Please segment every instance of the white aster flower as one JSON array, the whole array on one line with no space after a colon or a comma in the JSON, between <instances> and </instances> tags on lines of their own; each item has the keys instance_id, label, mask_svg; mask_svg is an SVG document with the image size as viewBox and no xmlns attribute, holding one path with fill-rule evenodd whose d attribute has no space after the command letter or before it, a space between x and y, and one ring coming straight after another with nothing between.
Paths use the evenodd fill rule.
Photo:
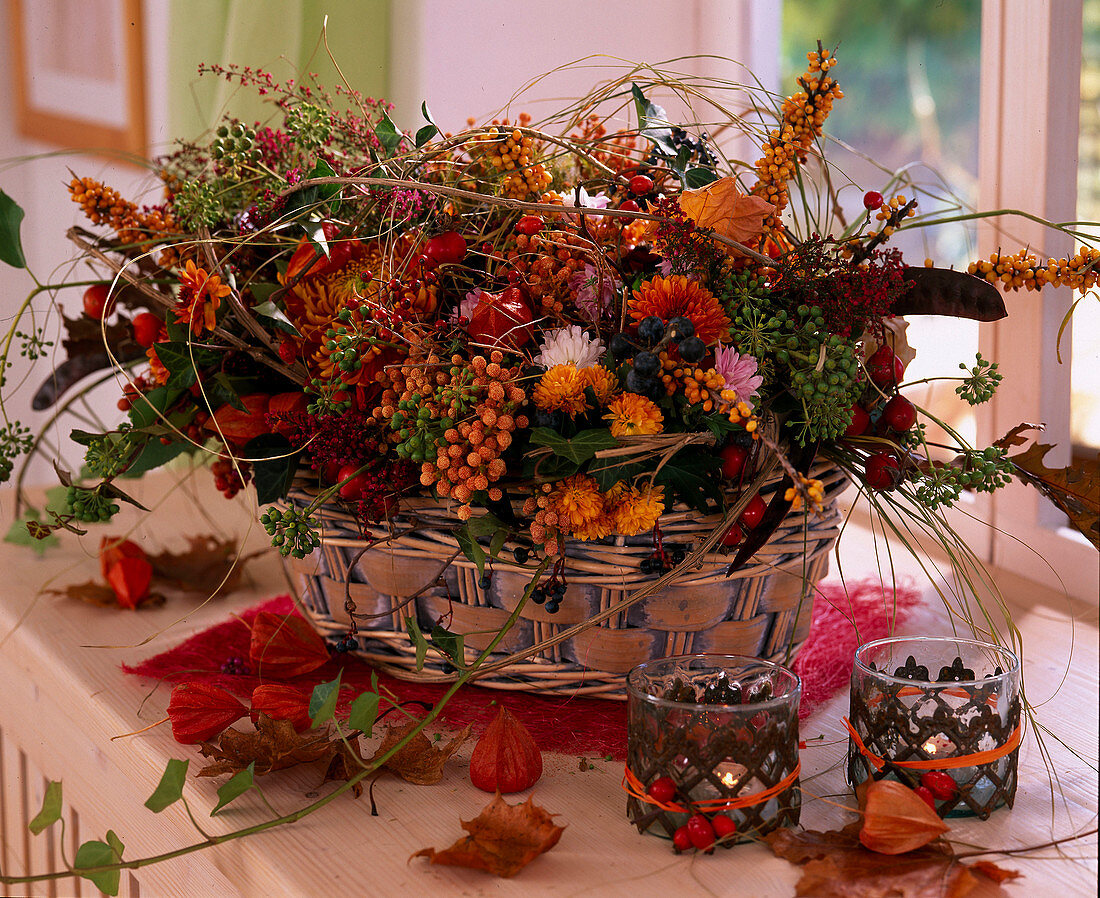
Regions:
<instances>
[{"instance_id":1,"label":"white aster flower","mask_svg":"<svg viewBox=\"0 0 1100 898\"><path fill-rule=\"evenodd\" d=\"M607 207L610 199L606 194L600 193L593 196L588 194L584 187L579 187L579 200L577 187L571 190L565 191L562 195L563 204L567 206L602 209Z\"/></svg>"},{"instance_id":2,"label":"white aster flower","mask_svg":"<svg viewBox=\"0 0 1100 898\"><path fill-rule=\"evenodd\" d=\"M590 337L580 325L571 325L547 333L540 352L532 361L548 369L556 365L569 364L580 370L598 364L604 350L602 343L598 339Z\"/></svg>"}]
</instances>

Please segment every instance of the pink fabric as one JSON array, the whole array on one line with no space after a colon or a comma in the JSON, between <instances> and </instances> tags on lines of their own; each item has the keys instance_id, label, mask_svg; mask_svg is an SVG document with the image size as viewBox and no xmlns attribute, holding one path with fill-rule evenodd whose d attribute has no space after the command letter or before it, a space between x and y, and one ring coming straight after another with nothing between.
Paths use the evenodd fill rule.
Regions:
<instances>
[{"instance_id":1,"label":"pink fabric","mask_svg":"<svg viewBox=\"0 0 1100 898\"><path fill-rule=\"evenodd\" d=\"M919 601L919 592L911 587L899 587L892 592L877 583L865 582L854 584L828 584L819 588L810 635L794 666L803 680L802 719L846 685L850 675L853 652L860 641L881 636L900 623ZM579 697L546 696L466 686L446 704L441 717L454 727L472 723L476 732L484 729L496 714L496 705L506 706L529 730L542 750L581 756L626 758L626 703ZM211 627L171 649L133 665L122 665L125 673L168 682L197 681L219 685L247 701L260 681L259 677L221 673L222 664L234 656L248 661L250 622L260 610L283 614L295 611L289 596L279 596L250 608L237 617ZM319 682L331 681L343 669L340 711L354 696L369 688L373 668L354 656L335 655L327 664L305 677L286 681L308 692ZM447 688L443 686L409 682L378 674L381 694L391 693L401 702L422 702L433 706Z\"/></svg>"}]
</instances>

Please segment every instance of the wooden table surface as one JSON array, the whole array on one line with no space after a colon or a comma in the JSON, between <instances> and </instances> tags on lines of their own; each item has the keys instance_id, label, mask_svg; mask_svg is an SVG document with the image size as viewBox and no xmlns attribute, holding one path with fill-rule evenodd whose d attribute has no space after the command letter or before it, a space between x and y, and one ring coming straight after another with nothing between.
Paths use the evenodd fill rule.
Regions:
<instances>
[{"instance_id":1,"label":"wooden table surface","mask_svg":"<svg viewBox=\"0 0 1100 898\"><path fill-rule=\"evenodd\" d=\"M287 587L274 554L250 564L250 588L206 604L177 596L157 610L134 613L102 609L40 592L97 576L98 534L120 534L138 518L126 516L82 543L70 538L38 559L30 550L0 543L0 773L0 869L14 874L58 869L62 847L70 861L79 842L117 831L128 859L163 852L198 840L179 804L156 816L143 807L170 757L201 761L195 749L174 743L166 725L137 736L114 739L164 717L169 689L120 673L119 663L139 661ZM626 820L620 764L549 754L534 799L567 827L559 844L510 881L408 858L421 847L445 847L462 835L458 820L474 818L489 798L468 782L468 745L446 767L443 783L419 788L386 776L376 786L381 815L372 818L368 800L345 797L298 823L122 875L122 896L163 896L481 895L634 896L720 895L786 898L794 894L798 870L759 845L743 845L710 856L674 855L667 842L638 835ZM1020 785L1014 810L998 810L989 821L951 819L953 840L982 847L1015 848L1039 844L1093 828L1097 820L1097 609L1074 606L1049 590L1028 588L1026 604L1012 607L1024 640L1025 688L1045 733L1046 760L1031 726L1020 752ZM845 693L803 723L803 826L828 829L854 819L840 766L845 747L839 718L848 710ZM167 493L157 514L132 536L153 550L180 548L184 534L239 534L251 548L267 541L246 507L186 484ZM1069 896L1097 894L1097 837L1091 837L1012 859L992 858L1026 874L1001 892L982 886L972 895ZM245 796L214 820L208 817L219 781L190 778L184 791L205 828L218 833L261 821L266 814L255 795ZM259 780L270 803L282 813L320 795L314 771L288 770ZM37 812L47 780L63 781L66 828L63 847L57 826L34 839L24 825ZM867 534L852 530L842 540L845 575L851 578L877 570ZM91 883L70 878L4 894L96 895ZM908 622L905 632L948 632L939 601L929 590L929 611ZM5 522L11 521L12 493L0 492Z\"/></svg>"}]
</instances>

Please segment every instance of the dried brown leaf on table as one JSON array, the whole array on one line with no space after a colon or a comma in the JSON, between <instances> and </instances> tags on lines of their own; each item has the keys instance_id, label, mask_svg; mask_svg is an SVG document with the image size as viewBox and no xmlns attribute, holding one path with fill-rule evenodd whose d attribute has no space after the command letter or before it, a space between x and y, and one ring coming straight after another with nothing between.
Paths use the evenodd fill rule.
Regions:
<instances>
[{"instance_id":1,"label":"dried brown leaf on table","mask_svg":"<svg viewBox=\"0 0 1100 898\"><path fill-rule=\"evenodd\" d=\"M209 534L186 537L189 548L179 553L168 551L148 555L148 559L153 566L155 576L184 591L205 595L218 594L226 595L238 587L246 562L263 553L257 552L238 557L238 545L233 539L223 540Z\"/></svg>"},{"instance_id":2,"label":"dried brown leaf on table","mask_svg":"<svg viewBox=\"0 0 1100 898\"><path fill-rule=\"evenodd\" d=\"M776 855L802 867L802 876L796 887L796 895L817 898L963 898L979 883L974 873L981 873L996 884L1019 875L983 861L970 866L957 860L950 845L942 841L900 855L884 855L865 849L858 839L862 824L856 822L839 831L794 831L782 828L764 837ZM999 888L985 891L985 895L1005 894ZM984 869L986 863L992 870Z\"/></svg>"},{"instance_id":3,"label":"dried brown leaf on table","mask_svg":"<svg viewBox=\"0 0 1100 898\"><path fill-rule=\"evenodd\" d=\"M1003 868L990 861L980 860L969 865L971 869L998 884L1019 878L1023 875L1017 871Z\"/></svg>"},{"instance_id":4,"label":"dried brown leaf on table","mask_svg":"<svg viewBox=\"0 0 1100 898\"><path fill-rule=\"evenodd\" d=\"M453 738L435 747L422 731L412 738L410 742L382 764L408 782L419 785L432 785L442 780L442 767L471 733L469 724ZM409 720L401 724L388 728L378 749L370 760L380 757L391 749L420 723L415 720Z\"/></svg>"},{"instance_id":5,"label":"dried brown leaf on table","mask_svg":"<svg viewBox=\"0 0 1100 898\"><path fill-rule=\"evenodd\" d=\"M62 589L51 589L43 591L47 595L53 595L76 600L101 607L121 607L115 592L111 587L90 580L83 583L69 585ZM136 608L153 608L164 604L165 598L162 594L148 593L137 603Z\"/></svg>"},{"instance_id":6,"label":"dried brown leaf on table","mask_svg":"<svg viewBox=\"0 0 1100 898\"><path fill-rule=\"evenodd\" d=\"M236 773L255 763L254 773L258 775L285 768L324 759L333 752L331 729L310 730L300 735L289 720L273 720L260 713L255 732L249 733L229 728L222 733L217 743L203 742L199 750L206 757L215 760L199 771L198 776L216 776L228 773Z\"/></svg>"},{"instance_id":7,"label":"dried brown leaf on table","mask_svg":"<svg viewBox=\"0 0 1100 898\"><path fill-rule=\"evenodd\" d=\"M552 848L559 840L565 828L553 824L553 816L537 805L529 798L522 804L510 805L498 794L475 820L461 821L461 825L469 834L445 850L437 852L434 848L425 848L412 857L426 856L434 864L451 865L483 870L502 877L512 877L538 856Z\"/></svg>"},{"instance_id":8,"label":"dried brown leaf on table","mask_svg":"<svg viewBox=\"0 0 1100 898\"><path fill-rule=\"evenodd\" d=\"M323 782L334 781L347 781L360 772L368 763L363 757L359 749L359 738L355 737L346 742L340 739L333 740L332 745L333 753L325 772ZM361 780L352 786L353 795L358 798L362 795L363 789Z\"/></svg>"},{"instance_id":9,"label":"dried brown leaf on table","mask_svg":"<svg viewBox=\"0 0 1100 898\"><path fill-rule=\"evenodd\" d=\"M1068 516L1071 524L1088 539L1096 548L1100 549L1100 453L1093 459L1084 459L1078 465L1062 468L1048 468L1044 462L1044 457L1054 446L1050 444L1033 443L1023 452L1010 456L1008 460L1014 464L1016 477L1038 489Z\"/></svg>"}]
</instances>

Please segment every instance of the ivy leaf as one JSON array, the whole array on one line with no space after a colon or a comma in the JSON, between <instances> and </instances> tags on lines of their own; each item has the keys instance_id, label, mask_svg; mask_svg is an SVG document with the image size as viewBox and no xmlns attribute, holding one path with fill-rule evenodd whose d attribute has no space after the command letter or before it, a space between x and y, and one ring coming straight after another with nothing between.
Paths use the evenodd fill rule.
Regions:
<instances>
[{"instance_id":1,"label":"ivy leaf","mask_svg":"<svg viewBox=\"0 0 1100 898\"><path fill-rule=\"evenodd\" d=\"M210 816L214 816L223 808L254 787L254 778L255 762L253 761L244 769L238 772L217 790L218 802L211 812Z\"/></svg>"},{"instance_id":2,"label":"ivy leaf","mask_svg":"<svg viewBox=\"0 0 1100 898\"><path fill-rule=\"evenodd\" d=\"M160 415L164 414L183 394L186 390L165 386L159 386L148 392L137 396L129 411L129 419L132 426L136 429L148 427L160 422Z\"/></svg>"},{"instance_id":3,"label":"ivy leaf","mask_svg":"<svg viewBox=\"0 0 1100 898\"><path fill-rule=\"evenodd\" d=\"M278 329L296 336L301 336L298 330L282 310L272 301L268 300L253 307L252 310L255 315Z\"/></svg>"},{"instance_id":4,"label":"ivy leaf","mask_svg":"<svg viewBox=\"0 0 1100 898\"><path fill-rule=\"evenodd\" d=\"M245 454L252 460L253 470L253 479L259 504L267 504L285 496L291 485L297 466L299 453L294 450L287 438L279 434L266 433L255 437L245 445Z\"/></svg>"},{"instance_id":5,"label":"ivy leaf","mask_svg":"<svg viewBox=\"0 0 1100 898\"><path fill-rule=\"evenodd\" d=\"M684 186L689 189L697 189L714 182L718 180L718 176L712 169L701 167L694 167L687 169L684 175Z\"/></svg>"},{"instance_id":6,"label":"ivy leaf","mask_svg":"<svg viewBox=\"0 0 1100 898\"><path fill-rule=\"evenodd\" d=\"M464 666L464 635L454 633L438 624L431 631L430 638L433 645L441 652L451 658L456 667Z\"/></svg>"},{"instance_id":7,"label":"ivy leaf","mask_svg":"<svg viewBox=\"0 0 1100 898\"><path fill-rule=\"evenodd\" d=\"M428 647L427 642L423 634L415 617L406 617L405 620L406 629L415 647L415 669L418 671L422 670L424 661Z\"/></svg>"},{"instance_id":8,"label":"ivy leaf","mask_svg":"<svg viewBox=\"0 0 1100 898\"><path fill-rule=\"evenodd\" d=\"M530 441L532 445L548 447L557 456L579 465L591 459L599 451L617 446L618 442L606 428L596 428L581 431L571 438L565 438L550 428L538 427L532 429Z\"/></svg>"},{"instance_id":9,"label":"ivy leaf","mask_svg":"<svg viewBox=\"0 0 1100 898\"><path fill-rule=\"evenodd\" d=\"M188 760L169 759L164 772L158 785L150 797L145 803L146 807L155 813L159 813L182 798L182 791L189 764Z\"/></svg>"},{"instance_id":10,"label":"ivy leaf","mask_svg":"<svg viewBox=\"0 0 1100 898\"><path fill-rule=\"evenodd\" d=\"M188 444L181 442L174 442L167 445L161 443L159 439L149 438L134 461L130 463L123 475L128 479L136 478L149 471L161 466L189 449Z\"/></svg>"},{"instance_id":11,"label":"ivy leaf","mask_svg":"<svg viewBox=\"0 0 1100 898\"><path fill-rule=\"evenodd\" d=\"M503 549L509 535L509 530L501 528L494 532L490 542L489 553L491 557L498 558Z\"/></svg>"},{"instance_id":12,"label":"ivy leaf","mask_svg":"<svg viewBox=\"0 0 1100 898\"><path fill-rule=\"evenodd\" d=\"M28 507L22 516L13 521L4 538L5 542L15 545L24 546L29 548L40 556L50 547L59 544L57 539L51 531L38 536L31 533L32 528L38 534L43 534L41 517L41 512L36 508Z\"/></svg>"},{"instance_id":13,"label":"ivy leaf","mask_svg":"<svg viewBox=\"0 0 1100 898\"><path fill-rule=\"evenodd\" d=\"M475 564L479 575L483 573L486 559L485 552L471 531L468 523L454 530L453 534L464 556Z\"/></svg>"},{"instance_id":14,"label":"ivy leaf","mask_svg":"<svg viewBox=\"0 0 1100 898\"><path fill-rule=\"evenodd\" d=\"M361 731L367 738L371 737L373 726L376 720L379 707L379 695L377 691L377 675L372 672L371 691L364 691L351 702L349 713L349 726L353 729Z\"/></svg>"},{"instance_id":15,"label":"ivy leaf","mask_svg":"<svg viewBox=\"0 0 1100 898\"><path fill-rule=\"evenodd\" d=\"M81 869L93 868L121 863L124 846L113 831L107 830L106 842L95 840L86 842L78 847L74 860L74 873L88 879L102 892L108 895L117 895L119 890L120 873L118 869L84 874Z\"/></svg>"},{"instance_id":16,"label":"ivy leaf","mask_svg":"<svg viewBox=\"0 0 1100 898\"><path fill-rule=\"evenodd\" d=\"M706 515L711 509L710 504L720 502L720 488L716 478L705 476L720 467L722 461L717 456L702 452L689 450L678 453L662 467L654 479L657 484L668 487L673 493L693 508Z\"/></svg>"},{"instance_id":17,"label":"ivy leaf","mask_svg":"<svg viewBox=\"0 0 1100 898\"><path fill-rule=\"evenodd\" d=\"M375 126L374 133L388 153L391 154L400 146L403 136L386 112L383 112L381 121Z\"/></svg>"},{"instance_id":18,"label":"ivy leaf","mask_svg":"<svg viewBox=\"0 0 1100 898\"><path fill-rule=\"evenodd\" d=\"M672 129L665 110L649 101L637 84L632 83L631 89L639 124L639 133L658 147L662 154L669 158L676 158L677 150L672 140Z\"/></svg>"},{"instance_id":19,"label":"ivy leaf","mask_svg":"<svg viewBox=\"0 0 1100 898\"><path fill-rule=\"evenodd\" d=\"M157 356L170 374L165 386L182 389L190 387L197 381L197 372L212 367L220 358L222 353L185 343L171 341L156 344Z\"/></svg>"},{"instance_id":20,"label":"ivy leaf","mask_svg":"<svg viewBox=\"0 0 1100 898\"><path fill-rule=\"evenodd\" d=\"M316 729L323 724L334 717L336 705L339 695L342 674L342 670L334 680L318 684L314 689L311 696L309 706L309 714L312 721L312 729Z\"/></svg>"},{"instance_id":21,"label":"ivy leaf","mask_svg":"<svg viewBox=\"0 0 1100 898\"><path fill-rule=\"evenodd\" d=\"M9 196L0 189L0 260L16 268L26 268L26 262L21 243L20 227L24 214L23 209Z\"/></svg>"},{"instance_id":22,"label":"ivy leaf","mask_svg":"<svg viewBox=\"0 0 1100 898\"><path fill-rule=\"evenodd\" d=\"M62 784L58 781L51 781L47 786L40 811L28 824L29 831L36 836L60 819L62 807Z\"/></svg>"},{"instance_id":23,"label":"ivy leaf","mask_svg":"<svg viewBox=\"0 0 1100 898\"><path fill-rule=\"evenodd\" d=\"M426 102L423 102L421 108L422 115L428 124L422 127L416 132L415 141L415 146L419 148L429 141L435 136L440 133L440 130L434 121L428 108Z\"/></svg>"},{"instance_id":24,"label":"ivy leaf","mask_svg":"<svg viewBox=\"0 0 1100 898\"><path fill-rule=\"evenodd\" d=\"M631 479L647 470L647 465L643 463L618 463L613 460L609 460L604 464L595 464L587 471L597 482L601 490L606 492L619 482Z\"/></svg>"}]
</instances>

